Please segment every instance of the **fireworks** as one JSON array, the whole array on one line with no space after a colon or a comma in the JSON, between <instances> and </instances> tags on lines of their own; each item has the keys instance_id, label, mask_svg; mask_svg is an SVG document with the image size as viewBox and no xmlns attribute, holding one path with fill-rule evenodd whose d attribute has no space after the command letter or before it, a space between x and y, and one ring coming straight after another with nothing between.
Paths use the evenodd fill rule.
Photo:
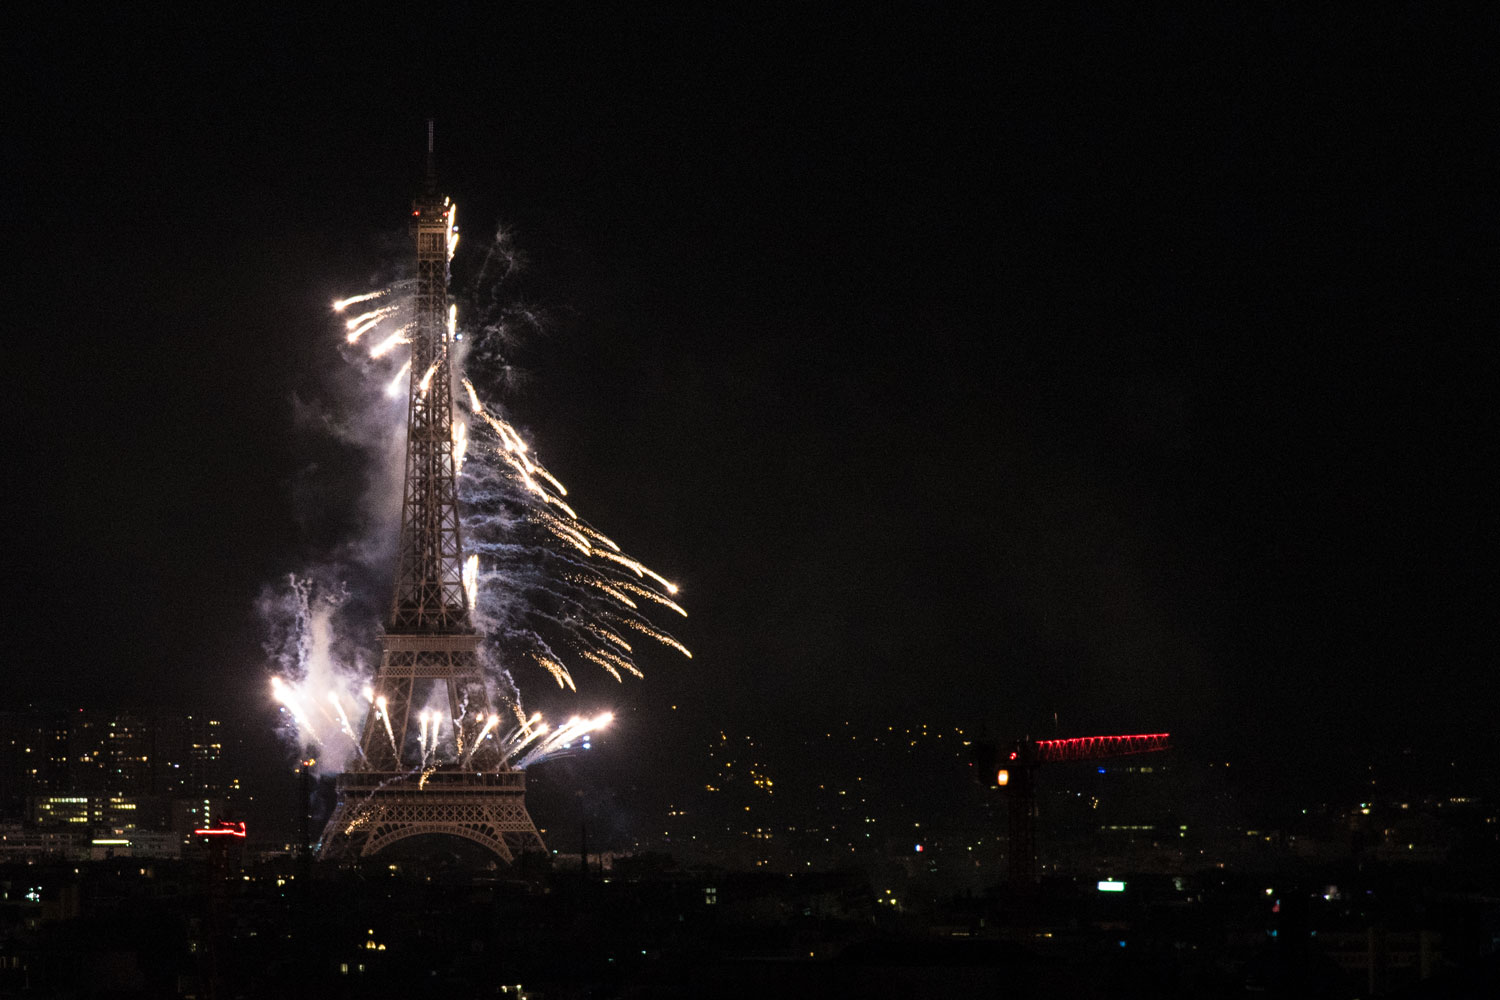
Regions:
<instances>
[{"instance_id":1,"label":"fireworks","mask_svg":"<svg viewBox=\"0 0 1500 1000\"><path fill-rule=\"evenodd\" d=\"M327 699L334 707L340 726L340 730L353 741L357 743L358 738L350 726L337 692L330 690L327 695Z\"/></svg>"},{"instance_id":2,"label":"fireworks","mask_svg":"<svg viewBox=\"0 0 1500 1000\"><path fill-rule=\"evenodd\" d=\"M576 687L570 674L563 665L551 657L532 650L531 656L534 660L551 674L556 681L559 687L565 686L576 692Z\"/></svg>"},{"instance_id":3,"label":"fireworks","mask_svg":"<svg viewBox=\"0 0 1500 1000\"><path fill-rule=\"evenodd\" d=\"M273 697L289 710L302 730L316 738L316 731L306 713L301 692L285 684L279 676L272 676Z\"/></svg>"},{"instance_id":4,"label":"fireworks","mask_svg":"<svg viewBox=\"0 0 1500 1000\"><path fill-rule=\"evenodd\" d=\"M396 347L411 343L407 333L409 328L403 328L391 334L370 349L370 355L371 359L379 359Z\"/></svg>"},{"instance_id":5,"label":"fireworks","mask_svg":"<svg viewBox=\"0 0 1500 1000\"><path fill-rule=\"evenodd\" d=\"M424 709L419 716L419 750L422 758L424 768L428 758L436 746L437 730L437 717L433 712Z\"/></svg>"},{"instance_id":6,"label":"fireworks","mask_svg":"<svg viewBox=\"0 0 1500 1000\"><path fill-rule=\"evenodd\" d=\"M393 753L399 753L399 745L396 739L387 709L387 700L383 695L376 697L375 702L377 718L383 723L386 733L391 743Z\"/></svg>"},{"instance_id":7,"label":"fireworks","mask_svg":"<svg viewBox=\"0 0 1500 1000\"><path fill-rule=\"evenodd\" d=\"M537 742L535 746L516 761L516 767L524 768L562 749L569 749L573 741L579 740L608 725L613 719L612 713L606 712L591 719L578 717L574 717L564 726L548 737Z\"/></svg>"},{"instance_id":8,"label":"fireworks","mask_svg":"<svg viewBox=\"0 0 1500 1000\"><path fill-rule=\"evenodd\" d=\"M686 646L645 619L638 597L686 616L686 611L666 594L677 594L677 586L641 562L623 553L614 541L581 519L575 510L560 498L568 493L562 483L542 465L516 427L487 408L471 381L464 379L472 412L481 419L469 439L471 471L463 480L477 487L470 492L470 516L465 521L466 534L474 546L559 568L556 577L539 587L541 602L517 609L514 602L503 608L505 619L535 618L544 629L562 631L572 652L620 680L622 670L640 677L641 671L629 654L617 663L614 657L635 652L613 625L622 624L691 658ZM538 529L537 538L563 544L564 548L539 544L516 546L513 539L496 537L495 524L512 525L517 517ZM558 670L556 654L534 648L535 657L561 685L569 674ZM481 447L481 428L493 434ZM541 605L556 606L558 613L548 614ZM516 572L510 578L536 577ZM659 585L660 591L646 584L646 580ZM510 517L493 516L504 510ZM485 609L483 599L474 607Z\"/></svg>"},{"instance_id":9,"label":"fireworks","mask_svg":"<svg viewBox=\"0 0 1500 1000\"><path fill-rule=\"evenodd\" d=\"M465 760L471 758L490 734L494 731L500 720L500 715L491 713L487 718L483 717L483 723L480 730L476 736L473 744L464 756Z\"/></svg>"},{"instance_id":10,"label":"fireworks","mask_svg":"<svg viewBox=\"0 0 1500 1000\"><path fill-rule=\"evenodd\" d=\"M455 476L461 472L464 459L466 454L468 441L468 425L460 419L455 418L452 423L451 431L453 446L453 457Z\"/></svg>"},{"instance_id":11,"label":"fireworks","mask_svg":"<svg viewBox=\"0 0 1500 1000\"><path fill-rule=\"evenodd\" d=\"M462 576L462 580L468 600L469 608L474 608L477 602L478 594L478 561L480 557L476 554L468 557L465 563Z\"/></svg>"},{"instance_id":12,"label":"fireworks","mask_svg":"<svg viewBox=\"0 0 1500 1000\"><path fill-rule=\"evenodd\" d=\"M562 690L576 692L575 672L584 663L622 682L625 675L644 676L630 638L642 635L689 658L687 647L646 618L657 606L687 615L674 599L679 588L580 517L563 483L540 460L523 433L479 389L493 373L474 367L469 378L459 368L465 357L478 363L498 356L492 337L505 344L504 324L482 320L462 351L446 347L414 378L410 353L402 350L414 337L413 302L395 285L333 302L335 314L366 303L358 314L339 319L345 342L357 346L360 372L375 377L375 389L394 399L406 391L427 399L434 378L459 378L473 419L451 416L452 463L457 478L465 549L461 559L462 587L481 640L481 657L517 724L503 727L500 712L472 714L424 706L413 721L420 762L403 761L425 777L440 767L494 766L485 745L495 746L501 767L525 767L567 750L612 720L612 715L578 716L552 729L539 713L525 715L512 673L543 672ZM407 740L407 708L355 679L370 668L336 659L325 634L316 657L301 649L272 681L272 696L282 705L300 740L334 762L360 753L359 741L380 732L396 752ZM483 264L499 261L508 270L516 261L502 234ZM446 314L447 343L463 341L457 304ZM448 254L450 261L458 243L455 205L447 204ZM308 611L307 584L293 581L303 604L298 623L304 633L315 616ZM345 704L359 705L366 721L351 720ZM522 322L536 323L533 313L520 308Z\"/></svg>"},{"instance_id":13,"label":"fireworks","mask_svg":"<svg viewBox=\"0 0 1500 1000\"><path fill-rule=\"evenodd\" d=\"M574 716L567 724L553 732L538 712L527 718L517 704L513 704L517 725L501 729L502 717L498 712L478 716L479 727L472 741L464 741L463 728L454 720L451 745L446 748L440 746L442 713L424 708L418 715L417 738L420 759L411 770L428 775L445 760L463 765L469 763L487 739L498 748L501 767L524 767L572 749L572 744L609 723L614 716L607 712L592 718ZM308 711L310 697L309 684L294 685L275 675L271 680L272 694L292 718L304 745L327 748L329 736L318 728ZM339 693L329 689L324 700L332 711L323 710L321 715L349 740L355 753L359 753L358 738L349 723ZM375 719L379 721L394 750L396 739L386 698L366 689ZM550 665L572 688L572 682L563 665L552 660ZM613 657L614 663L631 672L639 674L624 658ZM603 656L596 657L601 666L614 673L614 666ZM585 658L594 659L597 655L586 651Z\"/></svg>"},{"instance_id":14,"label":"fireworks","mask_svg":"<svg viewBox=\"0 0 1500 1000\"><path fill-rule=\"evenodd\" d=\"M433 377L441 365L441 361L434 361L425 372L419 382L419 395L425 399L428 391Z\"/></svg>"},{"instance_id":15,"label":"fireworks","mask_svg":"<svg viewBox=\"0 0 1500 1000\"><path fill-rule=\"evenodd\" d=\"M336 312L342 312L350 305L372 300L389 294L389 288L371 292L336 301L332 305L332 309Z\"/></svg>"},{"instance_id":16,"label":"fireworks","mask_svg":"<svg viewBox=\"0 0 1500 1000\"><path fill-rule=\"evenodd\" d=\"M394 398L400 394L403 385L408 379L411 368L411 360L408 358L396 375L388 385L385 390L387 396Z\"/></svg>"},{"instance_id":17,"label":"fireworks","mask_svg":"<svg viewBox=\"0 0 1500 1000\"><path fill-rule=\"evenodd\" d=\"M356 343L362 335L378 326L382 320L396 312L399 306L393 305L384 307L356 316L346 322L346 341L350 344Z\"/></svg>"}]
</instances>

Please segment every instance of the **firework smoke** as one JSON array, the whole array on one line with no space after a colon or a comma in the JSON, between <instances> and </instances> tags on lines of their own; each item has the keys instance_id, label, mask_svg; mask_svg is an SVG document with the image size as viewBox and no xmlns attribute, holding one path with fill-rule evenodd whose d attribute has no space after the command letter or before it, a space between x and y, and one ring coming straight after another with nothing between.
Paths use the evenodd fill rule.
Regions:
<instances>
[{"instance_id":1,"label":"firework smoke","mask_svg":"<svg viewBox=\"0 0 1500 1000\"><path fill-rule=\"evenodd\" d=\"M318 750L319 769L334 774L358 754L358 739L342 705L354 702L355 694L369 675L371 665L358 647L339 638L350 630L339 620L350 596L342 586L321 583L313 577L290 576L281 588L267 588L261 595L258 611L271 630L265 647L275 672L271 679L273 697L284 707L287 733L303 747Z\"/></svg>"}]
</instances>

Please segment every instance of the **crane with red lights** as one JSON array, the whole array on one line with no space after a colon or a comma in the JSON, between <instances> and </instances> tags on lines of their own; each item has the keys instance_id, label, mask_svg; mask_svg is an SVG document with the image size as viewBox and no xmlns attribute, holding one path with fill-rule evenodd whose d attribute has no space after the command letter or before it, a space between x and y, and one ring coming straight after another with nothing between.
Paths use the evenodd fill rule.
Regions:
<instances>
[{"instance_id":1,"label":"crane with red lights","mask_svg":"<svg viewBox=\"0 0 1500 1000\"><path fill-rule=\"evenodd\" d=\"M976 743L974 748L976 777L994 787L1005 788L1007 800L1009 875L1014 883L1033 883L1037 880L1036 837L1036 770L1040 764L1079 761L1093 761L1165 750L1170 746L1168 733L1095 736L1064 739L1018 741L1003 750L994 744Z\"/></svg>"}]
</instances>

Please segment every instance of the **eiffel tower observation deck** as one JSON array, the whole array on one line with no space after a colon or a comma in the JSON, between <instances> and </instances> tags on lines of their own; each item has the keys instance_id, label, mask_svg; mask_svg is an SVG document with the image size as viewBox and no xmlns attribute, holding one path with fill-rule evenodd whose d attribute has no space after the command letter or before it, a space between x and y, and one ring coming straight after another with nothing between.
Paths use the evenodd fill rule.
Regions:
<instances>
[{"instance_id":1,"label":"eiffel tower observation deck","mask_svg":"<svg viewBox=\"0 0 1500 1000\"><path fill-rule=\"evenodd\" d=\"M318 844L321 859L344 860L372 855L407 837L448 834L476 842L507 863L519 852L545 849L525 806L525 773L505 765L485 725L493 713L477 653L478 644L462 570L462 535L458 509L452 418L453 371L449 356L454 330L448 297L449 262L455 237L453 205L438 192L433 157L432 122L428 123L427 183L412 204L411 223L417 268L412 311L410 380L401 525L392 605L380 642L381 658L354 765L337 779L338 802ZM413 716L414 705L423 716L419 728ZM437 747L439 729L445 731L443 748Z\"/></svg>"}]
</instances>

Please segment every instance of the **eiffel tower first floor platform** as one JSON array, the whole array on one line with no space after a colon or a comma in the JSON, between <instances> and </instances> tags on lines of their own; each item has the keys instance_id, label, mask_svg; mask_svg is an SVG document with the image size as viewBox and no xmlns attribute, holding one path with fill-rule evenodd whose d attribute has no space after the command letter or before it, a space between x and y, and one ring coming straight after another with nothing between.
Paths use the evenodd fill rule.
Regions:
<instances>
[{"instance_id":1,"label":"eiffel tower first floor platform","mask_svg":"<svg viewBox=\"0 0 1500 1000\"><path fill-rule=\"evenodd\" d=\"M337 805L322 835L317 854L323 860L352 860L373 855L399 841L421 835L445 835L461 837L480 844L507 864L526 851L545 851L545 847L525 806L525 771L486 772L440 770L429 772L347 772L337 777Z\"/></svg>"}]
</instances>

